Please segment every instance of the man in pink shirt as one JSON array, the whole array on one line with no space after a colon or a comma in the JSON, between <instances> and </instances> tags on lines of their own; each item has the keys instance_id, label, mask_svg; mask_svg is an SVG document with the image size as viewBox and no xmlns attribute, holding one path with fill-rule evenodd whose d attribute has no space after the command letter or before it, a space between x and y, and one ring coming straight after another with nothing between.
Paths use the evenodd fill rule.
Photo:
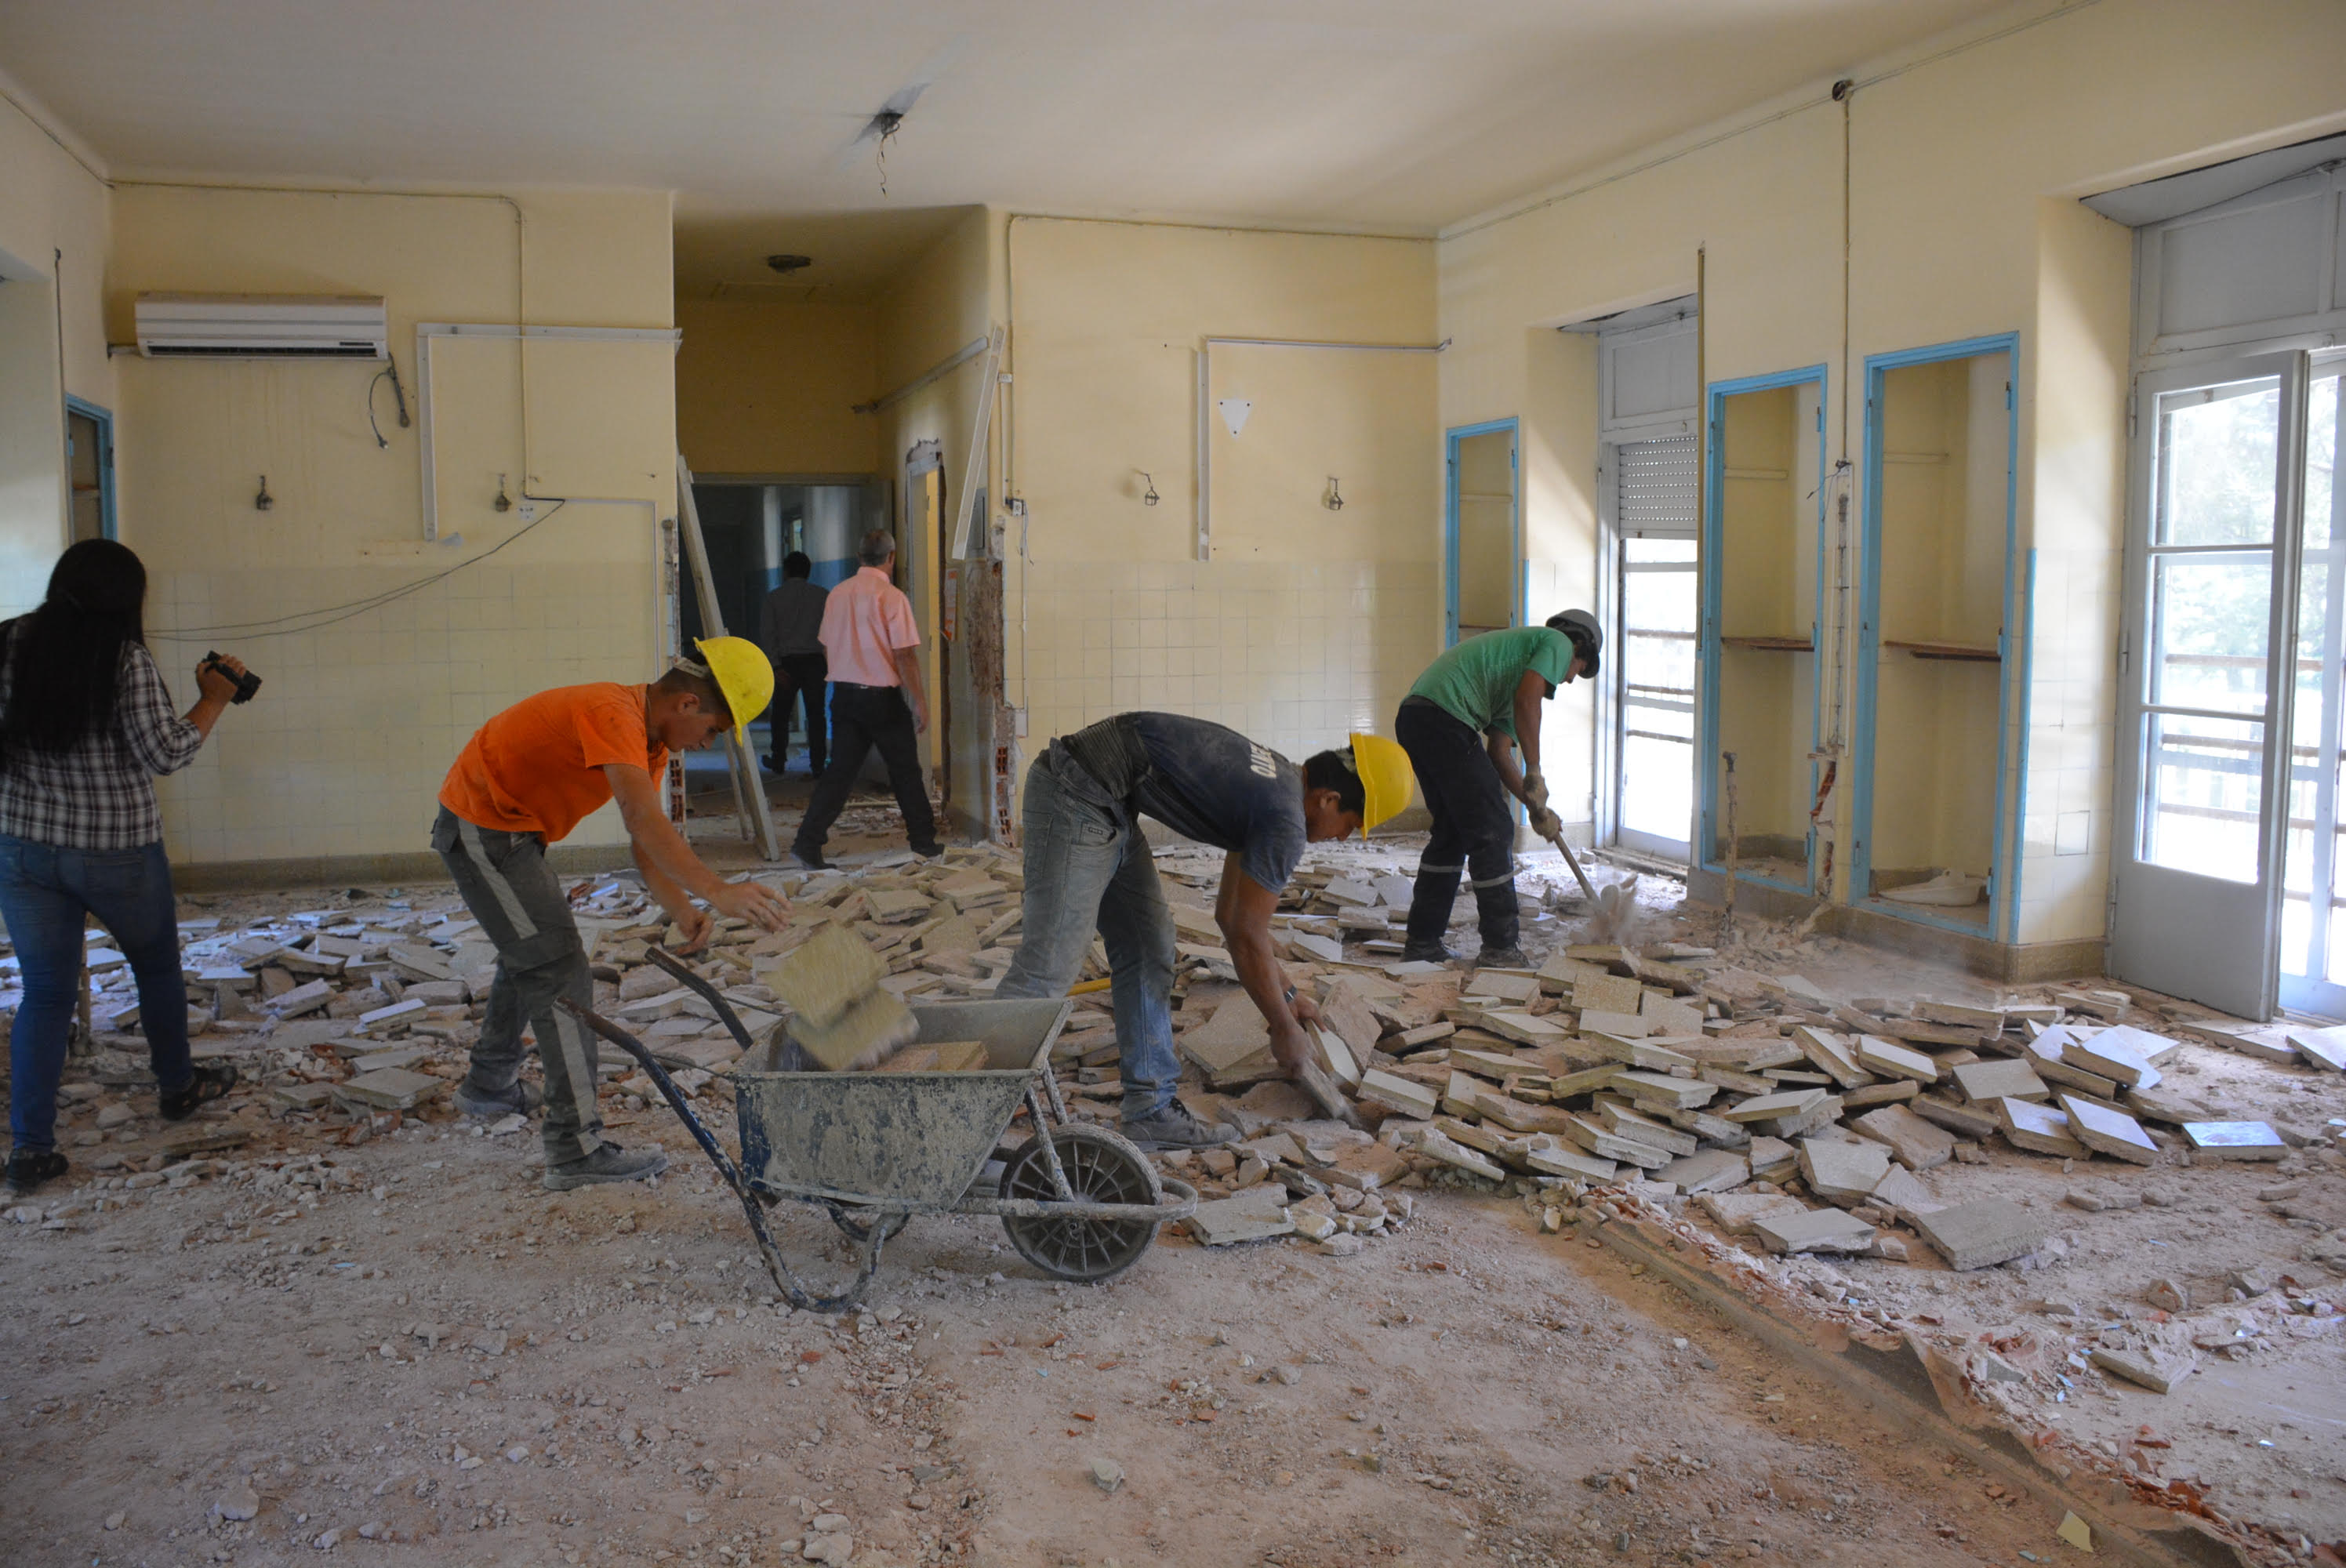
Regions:
<instances>
[{"instance_id":1,"label":"man in pink shirt","mask_svg":"<svg viewBox=\"0 0 2346 1568\"><path fill-rule=\"evenodd\" d=\"M913 850L926 857L943 853L920 767L917 736L927 728L928 713L916 652L920 640L908 597L891 581L896 545L890 531L875 528L863 536L858 553L861 570L829 593L820 632L832 687L832 747L829 765L818 783L792 845L792 854L808 868L822 868L822 847L872 748L882 754Z\"/></svg>"}]
</instances>

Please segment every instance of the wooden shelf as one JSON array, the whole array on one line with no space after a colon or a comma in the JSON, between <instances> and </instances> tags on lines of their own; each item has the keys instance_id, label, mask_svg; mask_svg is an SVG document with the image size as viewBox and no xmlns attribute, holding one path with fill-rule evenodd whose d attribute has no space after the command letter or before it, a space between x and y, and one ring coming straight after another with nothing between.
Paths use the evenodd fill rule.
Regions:
<instances>
[{"instance_id":1,"label":"wooden shelf","mask_svg":"<svg viewBox=\"0 0 2346 1568\"><path fill-rule=\"evenodd\" d=\"M2001 655L1995 647L1938 642L1910 641L1884 639L1881 647L1906 652L1919 659L1977 662L2000 662Z\"/></svg>"},{"instance_id":2,"label":"wooden shelf","mask_svg":"<svg viewBox=\"0 0 2346 1568\"><path fill-rule=\"evenodd\" d=\"M1813 643L1807 637L1764 636L1722 636L1722 646L1755 651L1813 652Z\"/></svg>"}]
</instances>

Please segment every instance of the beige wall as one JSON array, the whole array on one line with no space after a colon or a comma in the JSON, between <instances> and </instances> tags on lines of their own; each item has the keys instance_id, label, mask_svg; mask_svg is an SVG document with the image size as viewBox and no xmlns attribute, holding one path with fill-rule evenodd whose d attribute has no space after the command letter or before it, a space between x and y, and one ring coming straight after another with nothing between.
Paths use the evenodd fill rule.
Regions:
<instances>
[{"instance_id":1,"label":"beige wall","mask_svg":"<svg viewBox=\"0 0 2346 1568\"><path fill-rule=\"evenodd\" d=\"M852 411L876 395L877 313L870 305L818 303L760 304L678 300L676 309L682 339L676 364L678 434L682 451L696 474L849 475L875 473L877 425L872 415Z\"/></svg>"},{"instance_id":2,"label":"beige wall","mask_svg":"<svg viewBox=\"0 0 2346 1568\"><path fill-rule=\"evenodd\" d=\"M1865 355L2005 331L2021 333L2020 547L2041 546L2035 694L2030 716L2020 939L2030 942L2099 935L2108 874L2116 552L2121 539L2127 270L2124 232L2076 209L2075 196L2333 128L2346 115L2332 61L2346 56L2346 11L2330 4L2256 0L2215 8L2184 0L2103 0L2013 33L1862 68L1849 105L1849 342L1842 344L1843 107L1826 98L1782 106L1746 127L1717 127L1572 187L1453 229L1440 243L1443 425L1524 414L1535 616L1546 580L1574 594L1596 558L1586 492L1594 480L1593 428L1560 383L1577 351L1557 347L1550 325L1687 291L1704 251L1706 374L1713 380L1829 363L1827 451L1855 458L1859 433L1842 423ZM2089 850L2056 855L2050 820L2084 813L2061 838ZM1848 844L1847 788L1838 791L1840 842ZM2020 736L2005 744L2016 786Z\"/></svg>"},{"instance_id":3,"label":"beige wall","mask_svg":"<svg viewBox=\"0 0 2346 1568\"><path fill-rule=\"evenodd\" d=\"M242 655L268 681L259 700L227 716L194 767L160 785L170 852L186 863L420 851L443 774L473 729L495 710L537 688L586 680L642 681L658 670L658 520L674 514L674 348L667 341L436 341L432 389L441 543L424 542L417 429L400 430L376 363L116 361L124 412L122 533L153 573L149 623L166 672L182 671L210 646ZM382 294L389 300L393 353L419 413L415 325L428 321L666 330L672 310L668 196L657 192L540 192L505 198L240 191L128 185L117 188L107 304L111 336L128 339L134 297L146 290ZM501 473L514 496L539 494L540 525L522 539L520 513L493 510ZM607 809L573 835L575 844L617 842L617 818ZM360 602L461 566L452 576L372 608ZM370 396L389 446L378 448L366 420ZM265 473L275 507L258 512L253 494Z\"/></svg>"},{"instance_id":4,"label":"beige wall","mask_svg":"<svg viewBox=\"0 0 2346 1568\"><path fill-rule=\"evenodd\" d=\"M1196 560L1196 359L1207 336L1426 344L1433 341L1433 248L1426 242L1023 218L1012 219L1007 239L1015 290L1012 484L1030 510L1023 582L1012 534L1010 699L1029 710L1029 758L1052 737L1120 710L1157 708L1223 721L1298 759L1359 729L1389 733L1397 702L1440 643L1438 446L1433 356L1219 345L1211 350L1212 399L1250 398L1254 409L1239 437L1211 417L1212 558ZM1341 511L1321 504L1331 474L1341 480ZM1153 476L1158 504L1144 505L1143 471Z\"/></svg>"},{"instance_id":5,"label":"beige wall","mask_svg":"<svg viewBox=\"0 0 2346 1568\"><path fill-rule=\"evenodd\" d=\"M16 615L42 599L49 572L67 539L64 399L69 393L112 412L117 402L113 369L106 355L100 298L112 217L107 189L100 179L15 106L0 100L0 616Z\"/></svg>"}]
</instances>

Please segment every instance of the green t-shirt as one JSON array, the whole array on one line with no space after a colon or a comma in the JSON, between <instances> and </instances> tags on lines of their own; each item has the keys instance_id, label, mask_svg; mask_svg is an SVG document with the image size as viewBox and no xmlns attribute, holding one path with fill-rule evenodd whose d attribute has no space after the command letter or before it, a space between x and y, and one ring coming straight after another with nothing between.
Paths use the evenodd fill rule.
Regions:
<instances>
[{"instance_id":1,"label":"green t-shirt","mask_svg":"<svg viewBox=\"0 0 2346 1568\"><path fill-rule=\"evenodd\" d=\"M1407 695L1427 698L1478 732L1497 731L1515 740L1513 704L1515 690L1525 670L1536 671L1552 687L1565 684L1576 657L1572 643L1563 633L1543 626L1492 631L1464 640L1443 654L1426 668Z\"/></svg>"}]
</instances>

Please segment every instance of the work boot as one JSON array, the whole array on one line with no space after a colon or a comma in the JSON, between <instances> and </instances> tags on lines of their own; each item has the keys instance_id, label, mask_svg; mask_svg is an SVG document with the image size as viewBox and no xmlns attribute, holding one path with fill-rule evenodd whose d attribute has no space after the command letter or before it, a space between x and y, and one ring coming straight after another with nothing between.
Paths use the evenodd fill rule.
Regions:
<instances>
[{"instance_id":1,"label":"work boot","mask_svg":"<svg viewBox=\"0 0 2346 1568\"><path fill-rule=\"evenodd\" d=\"M1201 1121L1177 1098L1145 1120L1124 1119L1117 1130L1142 1151L1190 1149L1218 1145L1236 1141L1238 1131L1222 1122L1209 1125Z\"/></svg>"},{"instance_id":2,"label":"work boot","mask_svg":"<svg viewBox=\"0 0 2346 1568\"><path fill-rule=\"evenodd\" d=\"M657 1146L634 1152L624 1151L618 1145L606 1141L584 1158L546 1167L542 1184L547 1190L563 1191L593 1185L648 1179L664 1172L668 1163L666 1152Z\"/></svg>"},{"instance_id":3,"label":"work boot","mask_svg":"<svg viewBox=\"0 0 2346 1568\"><path fill-rule=\"evenodd\" d=\"M1455 955L1439 940L1429 942L1411 942L1405 943L1402 955L1402 962L1445 964L1454 961Z\"/></svg>"},{"instance_id":4,"label":"work boot","mask_svg":"<svg viewBox=\"0 0 2346 1568\"><path fill-rule=\"evenodd\" d=\"M822 856L821 849L805 847L794 843L790 850L791 856L806 870L820 871L831 869Z\"/></svg>"},{"instance_id":5,"label":"work boot","mask_svg":"<svg viewBox=\"0 0 2346 1568\"><path fill-rule=\"evenodd\" d=\"M1521 948L1515 945L1495 946L1485 944L1478 955L1475 965L1479 969L1522 969L1531 967L1530 961Z\"/></svg>"},{"instance_id":6,"label":"work boot","mask_svg":"<svg viewBox=\"0 0 2346 1568\"><path fill-rule=\"evenodd\" d=\"M31 1193L48 1181L64 1175L68 1167L67 1158L54 1149L41 1150L18 1145L10 1152L5 1165L5 1184L10 1193L21 1196Z\"/></svg>"},{"instance_id":7,"label":"work boot","mask_svg":"<svg viewBox=\"0 0 2346 1568\"><path fill-rule=\"evenodd\" d=\"M455 1107L465 1116L477 1120L493 1121L515 1114L525 1115L536 1110L542 1101L542 1095L535 1088L518 1080L505 1090L493 1092L475 1089L468 1080L459 1084L453 1095Z\"/></svg>"},{"instance_id":8,"label":"work boot","mask_svg":"<svg viewBox=\"0 0 2346 1568\"><path fill-rule=\"evenodd\" d=\"M159 1097L159 1113L164 1120L173 1122L181 1121L191 1115L199 1105L225 1095L238 1083L238 1073L233 1064L207 1063L196 1065L189 1084L178 1091L162 1093Z\"/></svg>"}]
</instances>

